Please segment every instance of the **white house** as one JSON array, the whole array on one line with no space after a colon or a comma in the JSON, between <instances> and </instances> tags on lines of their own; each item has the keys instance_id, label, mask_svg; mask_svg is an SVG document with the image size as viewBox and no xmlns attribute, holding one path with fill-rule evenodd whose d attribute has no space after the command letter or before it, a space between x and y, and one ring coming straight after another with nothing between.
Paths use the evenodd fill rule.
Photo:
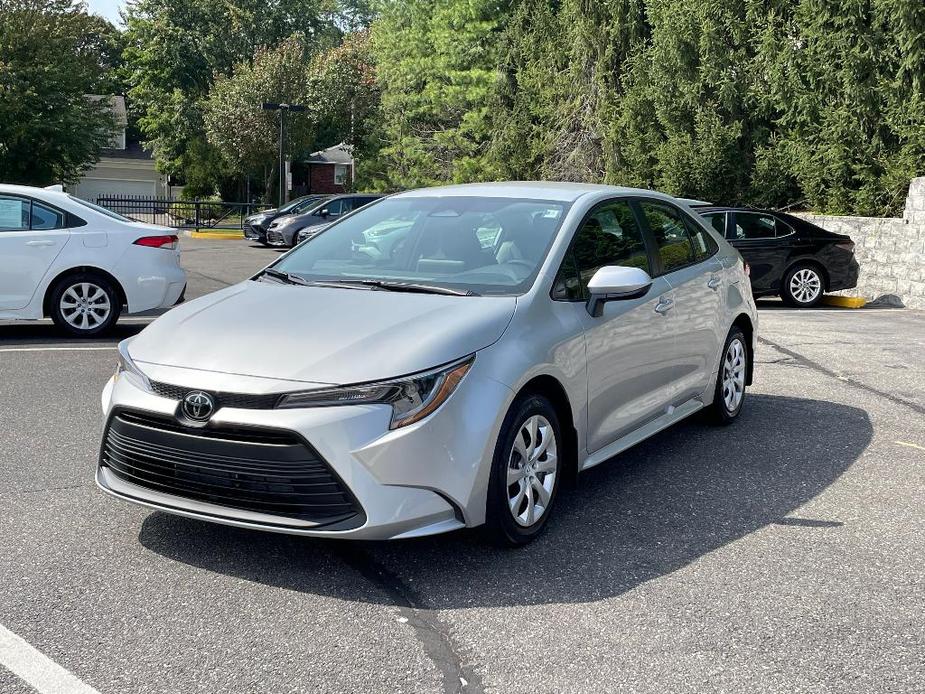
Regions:
<instances>
[{"instance_id":1,"label":"white house","mask_svg":"<svg viewBox=\"0 0 925 694\"><path fill-rule=\"evenodd\" d=\"M93 202L102 196L128 196L161 197L169 195L166 176L156 171L153 158L138 142L126 141L127 117L124 96L88 95L89 99L109 101L117 126L110 148L103 149L101 159L75 184L67 186L68 192L80 198Z\"/></svg>"}]
</instances>

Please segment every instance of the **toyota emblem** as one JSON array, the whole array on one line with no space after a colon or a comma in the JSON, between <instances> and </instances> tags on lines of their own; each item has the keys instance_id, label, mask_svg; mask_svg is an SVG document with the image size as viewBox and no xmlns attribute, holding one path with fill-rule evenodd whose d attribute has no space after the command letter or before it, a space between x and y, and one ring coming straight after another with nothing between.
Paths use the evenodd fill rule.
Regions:
<instances>
[{"instance_id":1,"label":"toyota emblem","mask_svg":"<svg viewBox=\"0 0 925 694\"><path fill-rule=\"evenodd\" d=\"M214 412L215 408L215 402L212 396L202 391L196 390L188 392L183 400L182 407L183 413L190 419L196 421L203 421L208 420Z\"/></svg>"}]
</instances>

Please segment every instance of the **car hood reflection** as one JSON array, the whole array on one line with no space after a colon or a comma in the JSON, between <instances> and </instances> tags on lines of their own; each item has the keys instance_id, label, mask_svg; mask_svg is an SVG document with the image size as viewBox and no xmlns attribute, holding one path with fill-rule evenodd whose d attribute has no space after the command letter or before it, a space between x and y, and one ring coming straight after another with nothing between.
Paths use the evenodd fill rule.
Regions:
<instances>
[{"instance_id":1,"label":"car hood reflection","mask_svg":"<svg viewBox=\"0 0 925 694\"><path fill-rule=\"evenodd\" d=\"M515 297L464 297L340 288L306 287L247 281L178 306L151 324L131 341L129 351L135 361L219 372L316 383L344 384L386 379L427 369L472 353L497 341L510 323L516 304Z\"/></svg>"}]
</instances>

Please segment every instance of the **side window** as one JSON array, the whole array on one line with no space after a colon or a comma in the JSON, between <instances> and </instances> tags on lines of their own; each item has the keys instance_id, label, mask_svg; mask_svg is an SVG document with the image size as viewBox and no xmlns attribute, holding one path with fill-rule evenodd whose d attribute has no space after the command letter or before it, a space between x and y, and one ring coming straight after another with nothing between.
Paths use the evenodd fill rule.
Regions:
<instances>
[{"instance_id":1,"label":"side window","mask_svg":"<svg viewBox=\"0 0 925 694\"><path fill-rule=\"evenodd\" d=\"M34 230L42 230L59 229L65 227L65 213L45 206L37 202L33 202L31 206L31 228Z\"/></svg>"},{"instance_id":2,"label":"side window","mask_svg":"<svg viewBox=\"0 0 925 694\"><path fill-rule=\"evenodd\" d=\"M709 225L718 232L721 236L725 238L726 212L716 212L702 215Z\"/></svg>"},{"instance_id":3,"label":"side window","mask_svg":"<svg viewBox=\"0 0 925 694\"><path fill-rule=\"evenodd\" d=\"M640 207L655 240L662 266L663 272L667 273L695 262L697 258L683 218L680 212L672 207L664 204L650 201L640 201Z\"/></svg>"},{"instance_id":4,"label":"side window","mask_svg":"<svg viewBox=\"0 0 925 694\"><path fill-rule=\"evenodd\" d=\"M330 202L322 208L327 210L328 214L331 216L336 216L340 215L343 211L343 207L344 199L338 199Z\"/></svg>"},{"instance_id":5,"label":"side window","mask_svg":"<svg viewBox=\"0 0 925 694\"><path fill-rule=\"evenodd\" d=\"M577 300L587 297L587 284L596 272L603 266L624 266L637 267L651 273L642 233L628 201L623 200L606 203L592 211L576 234L569 253L554 284L553 295L555 299Z\"/></svg>"},{"instance_id":6,"label":"side window","mask_svg":"<svg viewBox=\"0 0 925 694\"><path fill-rule=\"evenodd\" d=\"M731 238L737 240L748 240L771 239L777 237L777 219L771 216L757 213L735 212L735 225L733 229Z\"/></svg>"},{"instance_id":7,"label":"side window","mask_svg":"<svg viewBox=\"0 0 925 694\"><path fill-rule=\"evenodd\" d=\"M29 212L30 203L26 199L4 196L0 196L0 231L13 231L28 230L30 221Z\"/></svg>"},{"instance_id":8,"label":"side window","mask_svg":"<svg viewBox=\"0 0 925 694\"><path fill-rule=\"evenodd\" d=\"M717 252L718 246L715 241L703 227L688 218L685 218L693 247L696 262L699 262L708 258Z\"/></svg>"}]
</instances>

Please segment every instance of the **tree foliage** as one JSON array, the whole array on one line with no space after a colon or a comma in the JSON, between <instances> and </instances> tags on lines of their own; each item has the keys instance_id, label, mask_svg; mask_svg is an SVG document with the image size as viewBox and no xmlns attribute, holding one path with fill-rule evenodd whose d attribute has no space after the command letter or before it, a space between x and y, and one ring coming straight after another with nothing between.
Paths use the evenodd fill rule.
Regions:
<instances>
[{"instance_id":1,"label":"tree foliage","mask_svg":"<svg viewBox=\"0 0 925 694\"><path fill-rule=\"evenodd\" d=\"M500 43L510 4L501 0L406 0L384 4L371 30L377 77L382 94L379 172L386 187L407 187L449 181L479 180L491 176L493 171L486 154L490 137L490 97L495 87Z\"/></svg>"},{"instance_id":2,"label":"tree foliage","mask_svg":"<svg viewBox=\"0 0 925 694\"><path fill-rule=\"evenodd\" d=\"M231 74L235 65L252 61L258 53L297 33L314 49L334 45L339 35L334 4L326 0L227 0L223 2L208 0L138 0L128 6L125 59L130 98L142 133L163 170L167 172L181 172L195 164L187 160L195 150L188 147L189 142L204 139L203 102L216 79Z\"/></svg>"},{"instance_id":3,"label":"tree foliage","mask_svg":"<svg viewBox=\"0 0 925 694\"><path fill-rule=\"evenodd\" d=\"M105 103L91 101L84 95L110 92L113 58L118 55L118 33L107 21L87 14L82 3L71 0L0 0L0 181L41 185L74 181L99 158L100 149L109 143L114 126L112 115Z\"/></svg>"}]
</instances>

